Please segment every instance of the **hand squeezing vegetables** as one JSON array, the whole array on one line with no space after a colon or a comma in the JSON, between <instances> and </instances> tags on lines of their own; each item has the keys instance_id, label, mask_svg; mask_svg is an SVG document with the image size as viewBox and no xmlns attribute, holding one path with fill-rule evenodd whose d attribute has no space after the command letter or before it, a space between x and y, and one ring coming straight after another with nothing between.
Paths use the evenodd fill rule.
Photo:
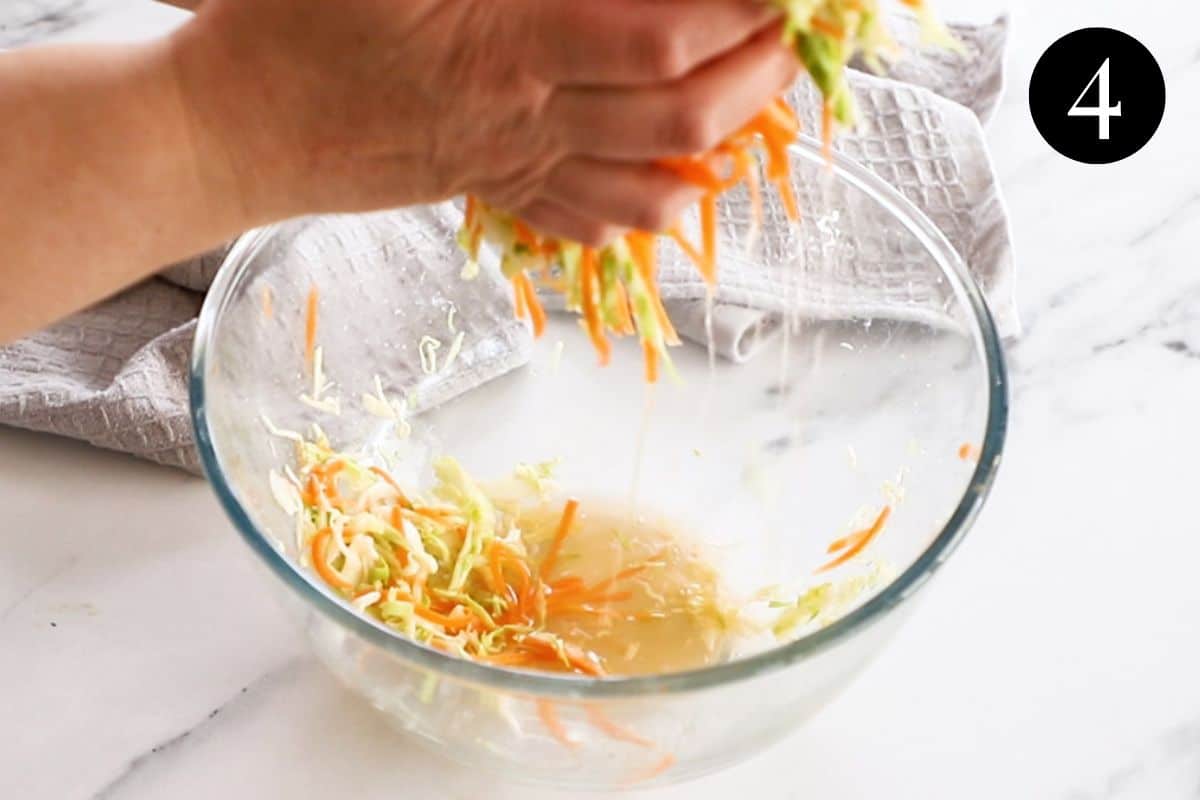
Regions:
<instances>
[{"instance_id":1,"label":"hand squeezing vegetables","mask_svg":"<svg viewBox=\"0 0 1200 800\"><path fill-rule=\"evenodd\" d=\"M679 343L657 289L656 256L659 235L666 236L685 252L712 291L717 281L717 198L729 189L746 184L756 226L761 206L762 174L777 192L790 219L799 220L800 211L792 190L787 148L800 132L799 120L781 97L768 105L736 133L707 152L658 163L704 191L699 208L701 242L689 242L677 225L660 234L633 230L600 249L541 235L515 216L468 196L460 241L470 260L469 276L484 243L499 251L503 274L512 282L517 317L529 317L536 336L544 330L545 317L535 286L563 293L567 310L579 313L602 365L608 362L612 350L608 336L637 335L644 353L646 381L656 382L661 365L670 365L667 347ZM855 103L844 74L848 63L858 55L871 69L881 70L883 61L896 55L897 48L884 25L880 0L769 0L783 13L785 39L823 97L821 135L829 158L835 126L852 126L856 119ZM899 0L918 14L927 41L955 47L953 36L935 19L924 0Z\"/></svg>"}]
</instances>

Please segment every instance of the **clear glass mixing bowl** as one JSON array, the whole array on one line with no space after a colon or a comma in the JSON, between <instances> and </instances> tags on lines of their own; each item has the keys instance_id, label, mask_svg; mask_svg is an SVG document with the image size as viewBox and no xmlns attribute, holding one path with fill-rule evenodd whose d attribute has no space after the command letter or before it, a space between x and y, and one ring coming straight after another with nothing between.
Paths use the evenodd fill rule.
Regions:
<instances>
[{"instance_id":1,"label":"clear glass mixing bowl","mask_svg":"<svg viewBox=\"0 0 1200 800\"><path fill-rule=\"evenodd\" d=\"M757 256L764 269L794 274L796 318L746 363L710 362L704 347L690 343L674 351L682 382L663 381L648 393L637 347L618 345L611 365L601 370L574 318L552 314L548 335L532 345L521 327L462 350L463 363L502 372L526 358L529 362L474 389L413 418L408 453L450 452L480 477L506 474L516 462L561 458L560 484L585 497L628 497L635 484L638 500L698 535L763 584L811 573L826 558L824 546L887 496L897 507L870 555L895 567L892 580L834 622L790 642L716 666L683 673L597 680L505 670L459 660L400 637L354 611L297 561L292 524L271 496L267 472L288 462L287 444L266 434L260 415L293 430L318 420L336 444L388 443L392 428L355 401L380 374L388 391L403 392L395 365L413 363L421 325L448 340L446 307L420 269L385 268L398 244L386 234L398 214L299 219L249 233L234 246L199 316L191 375L192 407L199 449L210 481L236 528L259 558L324 664L401 728L456 759L515 778L581 789L683 780L738 761L785 735L833 698L886 643L912 605L909 600L954 550L981 508L999 463L1006 426L1006 383L1000 343L982 295L948 242L924 215L876 176L842 157L828 170L813 141L794 147L794 177L805 221L782 232L772 218ZM311 268L332 252L347 263L343 279L322 287L320 337L329 376L343 388L341 415L323 414L297 401L309 382L303 365L304 304ZM813 293L834 275L851 281L866 261L900 269L908 292L863 308L815 303ZM616 739L591 723L596 709L654 746ZM539 714L550 702L578 747L567 747L548 732ZM736 252L744 220L721 228L721 252ZM470 333L490 323L462 307L455 326ZM462 260L448 235L434 244L445 259Z\"/></svg>"}]
</instances>

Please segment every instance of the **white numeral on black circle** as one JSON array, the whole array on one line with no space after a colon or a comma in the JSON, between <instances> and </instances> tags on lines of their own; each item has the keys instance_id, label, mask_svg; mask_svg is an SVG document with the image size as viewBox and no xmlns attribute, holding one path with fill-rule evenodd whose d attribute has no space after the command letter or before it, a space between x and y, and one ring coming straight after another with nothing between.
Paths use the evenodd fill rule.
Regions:
<instances>
[{"instance_id":1,"label":"white numeral on black circle","mask_svg":"<svg viewBox=\"0 0 1200 800\"><path fill-rule=\"evenodd\" d=\"M1110 118L1122 116L1122 104L1119 100L1115 106L1110 104L1110 59L1106 59L1091 79L1069 110L1068 117L1097 117L1099 122L1099 140L1110 140ZM1098 106L1081 106L1084 97L1094 84L1098 86Z\"/></svg>"}]
</instances>

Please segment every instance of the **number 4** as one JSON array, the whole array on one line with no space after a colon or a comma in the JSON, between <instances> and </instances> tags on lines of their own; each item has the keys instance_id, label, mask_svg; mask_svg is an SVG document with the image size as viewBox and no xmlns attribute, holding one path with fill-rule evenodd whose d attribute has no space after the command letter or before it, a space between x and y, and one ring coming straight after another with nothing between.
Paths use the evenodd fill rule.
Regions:
<instances>
[{"instance_id":1,"label":"number 4","mask_svg":"<svg viewBox=\"0 0 1200 800\"><path fill-rule=\"evenodd\" d=\"M1084 89L1068 111L1068 117L1097 117L1099 121L1099 140L1110 140L1110 118L1122 116L1122 103L1118 101L1115 106L1110 106L1110 60L1106 59ZM1080 106L1084 97L1093 85L1098 83L1098 106Z\"/></svg>"}]
</instances>

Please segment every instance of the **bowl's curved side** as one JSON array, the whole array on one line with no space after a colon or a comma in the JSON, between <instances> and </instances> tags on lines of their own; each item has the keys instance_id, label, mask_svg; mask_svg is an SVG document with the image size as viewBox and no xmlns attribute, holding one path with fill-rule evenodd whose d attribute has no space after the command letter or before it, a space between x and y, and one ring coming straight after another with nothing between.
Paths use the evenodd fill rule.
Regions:
<instances>
[{"instance_id":1,"label":"bowl's curved side","mask_svg":"<svg viewBox=\"0 0 1200 800\"><path fill-rule=\"evenodd\" d=\"M784 646L729 663L673 674L597 680L503 670L452 657L398 636L350 608L286 559L256 526L227 477L209 422L206 377L210 365L211 347L223 312L256 255L279 231L279 225L248 232L232 248L207 297L198 322L189 377L192 418L202 465L217 497L242 537L291 592L335 625L409 664L480 686L550 697L625 698L695 691L758 677L816 657L883 619L924 585L957 547L978 514L992 486L1001 459L1008 420L1007 376L1000 339L983 295L955 250L932 222L896 190L850 159L836 154L832 169L837 178L862 192L892 216L930 253L973 320L973 339L987 376L987 409L978 461L962 496L947 521L925 550L879 594L828 626ZM792 148L794 156L810 163L822 163L821 145L809 138Z\"/></svg>"}]
</instances>

